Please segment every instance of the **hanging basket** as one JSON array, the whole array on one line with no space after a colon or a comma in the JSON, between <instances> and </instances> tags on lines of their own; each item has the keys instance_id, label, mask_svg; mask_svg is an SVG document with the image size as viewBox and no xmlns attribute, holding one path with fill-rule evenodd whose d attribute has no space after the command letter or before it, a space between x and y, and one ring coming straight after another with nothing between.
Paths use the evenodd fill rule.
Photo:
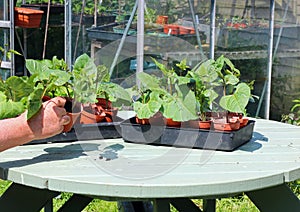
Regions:
<instances>
[{"instance_id":1,"label":"hanging basket","mask_svg":"<svg viewBox=\"0 0 300 212\"><path fill-rule=\"evenodd\" d=\"M39 28L40 26L41 21L43 13L45 13L41 10L30 9L28 8L16 7L14 8L15 16L14 14L15 20L15 26L18 26L24 28Z\"/></svg>"}]
</instances>

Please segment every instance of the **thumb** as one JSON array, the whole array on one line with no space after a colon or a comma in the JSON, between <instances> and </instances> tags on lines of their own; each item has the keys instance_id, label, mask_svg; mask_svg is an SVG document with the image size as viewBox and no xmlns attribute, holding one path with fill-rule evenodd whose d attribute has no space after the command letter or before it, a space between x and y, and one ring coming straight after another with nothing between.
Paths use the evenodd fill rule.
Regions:
<instances>
[{"instance_id":1,"label":"thumb","mask_svg":"<svg viewBox=\"0 0 300 212\"><path fill-rule=\"evenodd\" d=\"M70 123L71 119L69 115L65 115L63 116L62 117L62 124L65 125Z\"/></svg>"}]
</instances>

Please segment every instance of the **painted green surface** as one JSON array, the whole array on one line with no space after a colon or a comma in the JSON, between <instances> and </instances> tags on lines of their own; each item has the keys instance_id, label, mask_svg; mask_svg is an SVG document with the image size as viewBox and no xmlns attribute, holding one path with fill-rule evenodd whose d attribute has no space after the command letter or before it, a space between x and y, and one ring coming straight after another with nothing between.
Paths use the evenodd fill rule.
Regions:
<instances>
[{"instance_id":1,"label":"painted green surface","mask_svg":"<svg viewBox=\"0 0 300 212\"><path fill-rule=\"evenodd\" d=\"M17 147L0 153L0 178L40 188L48 188L55 191L71 192L94 195L109 200L115 200L115 197L144 198L169 197L190 197L194 198L226 196L280 184L293 181L300 178L300 131L298 127L277 122L262 120L256 120L254 135L252 140L235 151L231 152L165 147L127 143L119 139L84 141L69 143L60 143L33 145Z\"/></svg>"}]
</instances>

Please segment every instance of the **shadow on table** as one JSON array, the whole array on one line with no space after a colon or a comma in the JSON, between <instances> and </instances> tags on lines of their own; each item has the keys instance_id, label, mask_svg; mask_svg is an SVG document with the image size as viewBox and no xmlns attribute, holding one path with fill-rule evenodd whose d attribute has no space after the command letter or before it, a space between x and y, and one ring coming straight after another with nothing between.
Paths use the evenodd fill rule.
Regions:
<instances>
[{"instance_id":1,"label":"shadow on table","mask_svg":"<svg viewBox=\"0 0 300 212\"><path fill-rule=\"evenodd\" d=\"M33 164L44 162L55 161L60 160L64 160L76 158L81 156L85 156L88 155L84 152L98 150L98 148L99 144L87 143L85 143L83 148L82 144L71 144L61 147L53 147L45 148L44 150L46 153L37 156L32 158L18 160L14 160L0 163L0 167L4 168L10 168L27 166Z\"/></svg>"},{"instance_id":2,"label":"shadow on table","mask_svg":"<svg viewBox=\"0 0 300 212\"><path fill-rule=\"evenodd\" d=\"M245 144L240 147L239 146L239 150L250 152L253 152L261 148L262 146L262 144L256 141L268 142L268 138L261 134L257 132L253 132L253 134L252 138L249 142Z\"/></svg>"},{"instance_id":3,"label":"shadow on table","mask_svg":"<svg viewBox=\"0 0 300 212\"><path fill-rule=\"evenodd\" d=\"M125 147L122 145L118 144L114 144L106 147L102 150L100 150L101 152L99 158L100 159L105 159L107 161L113 160L118 158L118 151L122 150Z\"/></svg>"}]
</instances>

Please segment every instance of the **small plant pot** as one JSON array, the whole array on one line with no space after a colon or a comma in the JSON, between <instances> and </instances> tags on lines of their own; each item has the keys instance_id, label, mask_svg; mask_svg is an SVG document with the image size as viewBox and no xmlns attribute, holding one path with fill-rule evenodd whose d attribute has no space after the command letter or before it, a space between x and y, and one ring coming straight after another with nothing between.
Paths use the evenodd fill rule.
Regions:
<instances>
[{"instance_id":1,"label":"small plant pot","mask_svg":"<svg viewBox=\"0 0 300 212\"><path fill-rule=\"evenodd\" d=\"M145 125L149 125L150 124L149 119L145 118L146 119L141 119L137 117L135 117L135 120L137 124Z\"/></svg>"},{"instance_id":2,"label":"small plant pot","mask_svg":"<svg viewBox=\"0 0 300 212\"><path fill-rule=\"evenodd\" d=\"M81 112L75 113L73 113L67 112L67 114L70 118L70 122L66 125L64 125L64 129L63 132L69 132L72 128L74 124L78 123L79 117L81 116Z\"/></svg>"},{"instance_id":3,"label":"small plant pot","mask_svg":"<svg viewBox=\"0 0 300 212\"><path fill-rule=\"evenodd\" d=\"M157 113L148 119L147 118L143 119L141 119L136 116L136 123L144 125L150 125L148 124L154 125L165 126L166 124L166 120L159 111L158 113L157 111Z\"/></svg>"},{"instance_id":4,"label":"small plant pot","mask_svg":"<svg viewBox=\"0 0 300 212\"><path fill-rule=\"evenodd\" d=\"M96 106L100 106L104 109L111 109L112 107L112 102L103 98L97 98Z\"/></svg>"},{"instance_id":5,"label":"small plant pot","mask_svg":"<svg viewBox=\"0 0 300 212\"><path fill-rule=\"evenodd\" d=\"M213 123L209 120L210 121L193 120L190 120L189 122L189 126L196 129L210 129L211 127L211 123Z\"/></svg>"},{"instance_id":6,"label":"small plant pot","mask_svg":"<svg viewBox=\"0 0 300 212\"><path fill-rule=\"evenodd\" d=\"M79 123L80 117L82 110L82 106L79 102L75 102L72 98L65 97L66 101L64 108L66 109L67 113L71 120L70 120L69 124L65 125L64 128L64 132L66 132L70 131L74 124Z\"/></svg>"},{"instance_id":7,"label":"small plant pot","mask_svg":"<svg viewBox=\"0 0 300 212\"><path fill-rule=\"evenodd\" d=\"M80 121L81 124L91 124L100 122L104 120L106 116L103 112L99 114L94 114L87 111L83 110L81 114Z\"/></svg>"},{"instance_id":8,"label":"small plant pot","mask_svg":"<svg viewBox=\"0 0 300 212\"><path fill-rule=\"evenodd\" d=\"M164 32L165 34L178 35L179 33L179 25L170 24L166 24L165 26L164 24Z\"/></svg>"},{"instance_id":9,"label":"small plant pot","mask_svg":"<svg viewBox=\"0 0 300 212\"><path fill-rule=\"evenodd\" d=\"M213 122L213 126L215 130L222 131L229 131L238 130L240 128L240 124L239 120L235 120L235 121L225 123L221 122Z\"/></svg>"},{"instance_id":10,"label":"small plant pot","mask_svg":"<svg viewBox=\"0 0 300 212\"><path fill-rule=\"evenodd\" d=\"M40 10L30 9L28 8L16 7L14 8L15 16L15 26L18 26L24 28L39 28L41 22L42 16L44 12Z\"/></svg>"},{"instance_id":11,"label":"small plant pot","mask_svg":"<svg viewBox=\"0 0 300 212\"><path fill-rule=\"evenodd\" d=\"M245 117L241 119L240 120L240 128L243 127L244 127L248 124L249 118L245 118Z\"/></svg>"},{"instance_id":12,"label":"small plant pot","mask_svg":"<svg viewBox=\"0 0 300 212\"><path fill-rule=\"evenodd\" d=\"M191 30L191 28L182 26L180 26L179 29L179 34L181 35L190 34Z\"/></svg>"},{"instance_id":13,"label":"small plant pot","mask_svg":"<svg viewBox=\"0 0 300 212\"><path fill-rule=\"evenodd\" d=\"M170 127L177 127L177 128L181 127L181 124L182 122L175 121L170 118L166 118L166 125Z\"/></svg>"},{"instance_id":14,"label":"small plant pot","mask_svg":"<svg viewBox=\"0 0 300 212\"><path fill-rule=\"evenodd\" d=\"M168 16L159 15L158 17L157 15L156 23L162 25L168 24Z\"/></svg>"},{"instance_id":15,"label":"small plant pot","mask_svg":"<svg viewBox=\"0 0 300 212\"><path fill-rule=\"evenodd\" d=\"M117 114L118 110L118 108L112 108L110 109L104 109L101 111L105 114L105 118L106 122L113 122L113 121Z\"/></svg>"}]
</instances>

